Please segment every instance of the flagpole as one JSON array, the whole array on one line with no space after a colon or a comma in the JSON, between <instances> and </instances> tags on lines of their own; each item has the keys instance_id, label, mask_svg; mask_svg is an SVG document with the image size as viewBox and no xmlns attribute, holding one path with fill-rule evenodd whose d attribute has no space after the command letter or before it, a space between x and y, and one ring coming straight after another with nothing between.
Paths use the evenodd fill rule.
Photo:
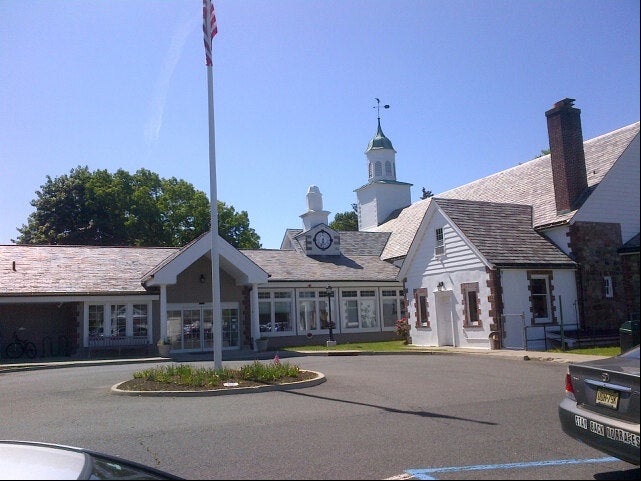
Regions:
<instances>
[{"instance_id":1,"label":"flagpole","mask_svg":"<svg viewBox=\"0 0 641 481\"><path fill-rule=\"evenodd\" d=\"M211 226L210 232L211 238L212 298L212 315L213 319L212 336L215 369L222 369L222 314L220 297L219 248L217 197L215 142L214 104L213 91L213 68L212 41L217 32L217 24L213 6L211 0L203 0L203 27L208 86L209 149L210 180Z\"/></svg>"},{"instance_id":2,"label":"flagpole","mask_svg":"<svg viewBox=\"0 0 641 481\"><path fill-rule=\"evenodd\" d=\"M222 369L222 328L219 271L219 246L217 200L216 158L215 155L215 133L212 65L207 65L208 91L209 144L210 183L211 213L211 255L212 277L212 290L213 342L214 364L214 369Z\"/></svg>"}]
</instances>

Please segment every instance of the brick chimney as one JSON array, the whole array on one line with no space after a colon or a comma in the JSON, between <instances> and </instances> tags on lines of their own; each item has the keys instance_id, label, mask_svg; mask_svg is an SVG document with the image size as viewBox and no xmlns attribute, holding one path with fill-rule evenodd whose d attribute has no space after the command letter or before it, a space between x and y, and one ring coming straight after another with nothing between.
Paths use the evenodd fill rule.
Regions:
<instances>
[{"instance_id":1,"label":"brick chimney","mask_svg":"<svg viewBox=\"0 0 641 481\"><path fill-rule=\"evenodd\" d=\"M574 99L566 98L554 104L553 108L546 112L553 179L557 213L561 214L577 209L581 204L587 191L587 178L580 114L581 110L573 107Z\"/></svg>"}]
</instances>

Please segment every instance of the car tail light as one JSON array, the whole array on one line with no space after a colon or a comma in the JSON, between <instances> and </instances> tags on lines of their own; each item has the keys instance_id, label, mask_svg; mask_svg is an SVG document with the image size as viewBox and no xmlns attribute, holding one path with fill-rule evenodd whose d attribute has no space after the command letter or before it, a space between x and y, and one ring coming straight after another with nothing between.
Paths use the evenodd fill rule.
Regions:
<instances>
[{"instance_id":1,"label":"car tail light","mask_svg":"<svg viewBox=\"0 0 641 481\"><path fill-rule=\"evenodd\" d=\"M566 372L565 384L565 388L566 396L573 400L576 400L574 393L571 376L569 372L567 374Z\"/></svg>"}]
</instances>

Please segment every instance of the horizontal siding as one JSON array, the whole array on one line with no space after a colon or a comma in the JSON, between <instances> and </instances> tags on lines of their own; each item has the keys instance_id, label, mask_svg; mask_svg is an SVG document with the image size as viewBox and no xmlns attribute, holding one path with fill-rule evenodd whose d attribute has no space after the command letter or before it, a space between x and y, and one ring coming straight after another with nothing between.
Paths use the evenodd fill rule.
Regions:
<instances>
[{"instance_id":1,"label":"horizontal siding","mask_svg":"<svg viewBox=\"0 0 641 481\"><path fill-rule=\"evenodd\" d=\"M577 213L572 221L620 223L622 228L622 239L624 243L639 232L640 205L639 200L640 190L639 135L631 143Z\"/></svg>"}]
</instances>

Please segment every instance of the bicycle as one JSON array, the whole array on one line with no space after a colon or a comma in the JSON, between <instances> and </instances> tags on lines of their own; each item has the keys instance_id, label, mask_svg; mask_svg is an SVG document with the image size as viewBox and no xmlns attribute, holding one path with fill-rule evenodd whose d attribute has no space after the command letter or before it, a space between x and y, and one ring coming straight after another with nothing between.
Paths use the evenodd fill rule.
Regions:
<instances>
[{"instance_id":1,"label":"bicycle","mask_svg":"<svg viewBox=\"0 0 641 481\"><path fill-rule=\"evenodd\" d=\"M14 341L9 344L6 348L5 352L8 358L14 359L26 355L27 357L32 359L36 357L37 351L36 345L32 342L27 340L21 339L18 334L19 331L24 330L24 328L19 328L18 330L14 331L13 335Z\"/></svg>"}]
</instances>

